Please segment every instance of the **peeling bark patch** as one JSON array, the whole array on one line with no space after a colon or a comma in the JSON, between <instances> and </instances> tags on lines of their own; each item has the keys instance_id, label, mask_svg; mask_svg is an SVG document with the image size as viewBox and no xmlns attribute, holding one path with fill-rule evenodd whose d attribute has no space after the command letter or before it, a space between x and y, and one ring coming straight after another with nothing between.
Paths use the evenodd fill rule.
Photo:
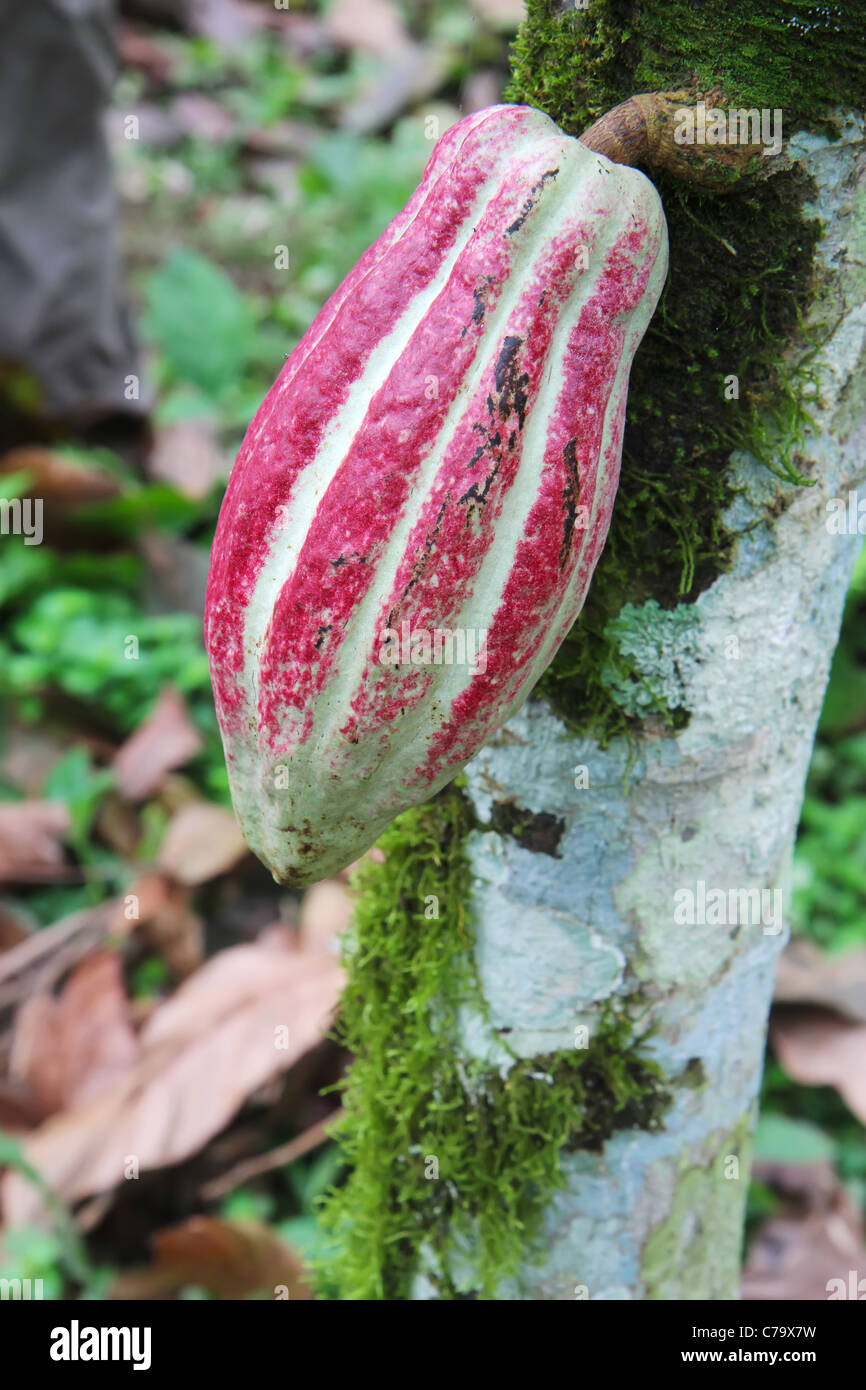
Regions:
<instances>
[{"instance_id":1,"label":"peeling bark patch","mask_svg":"<svg viewBox=\"0 0 866 1390\"><path fill-rule=\"evenodd\" d=\"M518 840L523 847L534 853L543 853L556 858L562 858L559 849L565 830L565 820L550 813L534 813L510 803L499 803L493 809L490 826L499 833L508 835Z\"/></svg>"}]
</instances>

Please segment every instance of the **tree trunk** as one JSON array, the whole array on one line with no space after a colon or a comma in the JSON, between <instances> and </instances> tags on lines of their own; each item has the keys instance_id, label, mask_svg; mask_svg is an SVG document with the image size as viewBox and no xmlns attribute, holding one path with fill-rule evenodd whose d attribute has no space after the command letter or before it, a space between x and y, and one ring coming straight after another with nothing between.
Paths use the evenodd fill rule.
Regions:
<instances>
[{"instance_id":1,"label":"tree trunk","mask_svg":"<svg viewBox=\"0 0 866 1390\"><path fill-rule=\"evenodd\" d=\"M369 1015L432 978L419 951L398 968L372 940L362 900L351 968L370 1012L349 1006L349 1040L360 1058L347 1098L354 1236L385 1269L378 1285L348 1296L532 1299L735 1299L749 1160L775 965L790 926L786 881L808 764L850 576L861 541L848 499L866 475L866 148L862 115L847 113L831 140L802 109L801 94L778 94L786 123L784 152L756 197L692 199L670 180L658 180L671 225L671 296L635 360L621 488L623 517L614 529L587 608L539 694L468 767L464 791L474 826L443 854L468 864L468 909L456 931L476 974L473 988L459 993L455 1027L441 1025L453 996L454 957L426 1014L432 1041L412 1113L411 1046L397 1024L392 1049L375 1054ZM730 5L672 6L683 40L672 59L646 30L622 49L629 70L604 68L611 25L637 7L594 0L587 18L537 0L517 52L511 98L539 103L569 130L630 93L680 81L683 45L707 42L707 24L730 22ZM684 281L702 274L718 320L730 284L752 280L757 300L777 264L798 259L795 314L767 300L759 328L719 335L712 313L683 323ZM405 876L390 898L390 929L396 937L400 910L414 933L431 933L429 881ZM509 1151L490 1183L515 1221L517 1258L506 1258L472 1181ZM550 1095L583 1076L569 1129L539 1118L526 1084ZM802 221L780 251L769 219L778 187ZM474 1173L460 1167L439 1111L479 1144ZM555 1179L545 1184L534 1167L521 1194L519 1168L545 1145L557 1144ZM398 822L369 912L386 912L383 887L401 864ZM727 76L733 102L761 106L762 88ZM669 518L682 543L683 573L663 554ZM461 1077L463 1115L448 1114L446 1073ZM402 1213L377 1249L372 1210ZM767 54L782 41L770 26L757 34ZM388 1096L411 1113L402 1130L390 1112ZM690 371L700 376L692 406L682 385ZM703 333L714 333L712 360L704 357ZM703 504L721 479L715 511ZM526 1151L513 1138L518 1131L533 1135ZM403 1274L387 1274L397 1248ZM816 99L829 102L818 69ZM412 1171L412 1153L431 1171Z\"/></svg>"}]
</instances>

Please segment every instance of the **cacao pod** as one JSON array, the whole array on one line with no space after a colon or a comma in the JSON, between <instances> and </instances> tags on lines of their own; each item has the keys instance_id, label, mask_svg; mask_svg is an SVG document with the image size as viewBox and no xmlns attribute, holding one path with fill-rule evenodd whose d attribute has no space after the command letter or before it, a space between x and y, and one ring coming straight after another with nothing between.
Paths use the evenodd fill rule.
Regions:
<instances>
[{"instance_id":1,"label":"cacao pod","mask_svg":"<svg viewBox=\"0 0 866 1390\"><path fill-rule=\"evenodd\" d=\"M436 146L418 190L329 300L288 360L249 427L224 499L213 548L206 611L206 640L235 809L249 844L280 881L300 886L339 871L365 850L397 814L443 787L524 701L581 609L607 533L618 481L627 386L632 357L654 310L666 274L667 232L659 196L644 175L598 156L531 107L499 106L475 113L449 129Z\"/></svg>"}]
</instances>

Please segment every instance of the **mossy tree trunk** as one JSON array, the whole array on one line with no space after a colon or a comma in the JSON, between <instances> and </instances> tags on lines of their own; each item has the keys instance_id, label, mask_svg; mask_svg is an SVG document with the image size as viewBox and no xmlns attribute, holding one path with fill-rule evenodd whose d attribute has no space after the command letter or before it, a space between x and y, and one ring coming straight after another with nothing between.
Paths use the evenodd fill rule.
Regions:
<instances>
[{"instance_id":1,"label":"mossy tree trunk","mask_svg":"<svg viewBox=\"0 0 866 1390\"><path fill-rule=\"evenodd\" d=\"M721 105L781 111L785 147L763 178L720 196L659 177L672 238L670 283L634 367L616 518L586 608L533 700L469 766L464 785L397 823L386 839L387 863L367 872L352 948L344 1027L358 1058L348 1085L345 1142L354 1173L329 1214L342 1242L336 1274L341 1297L417 1297L722 1299L736 1297L748 1163L774 968L788 929L787 873L809 758L852 566L861 541L848 499L866 475L866 141L859 5L842 3L831 22L818 7L736 0L645 7L622 0L590 0L589 10L530 0L508 98L540 106L573 135L634 91L719 88Z\"/></svg>"}]
</instances>

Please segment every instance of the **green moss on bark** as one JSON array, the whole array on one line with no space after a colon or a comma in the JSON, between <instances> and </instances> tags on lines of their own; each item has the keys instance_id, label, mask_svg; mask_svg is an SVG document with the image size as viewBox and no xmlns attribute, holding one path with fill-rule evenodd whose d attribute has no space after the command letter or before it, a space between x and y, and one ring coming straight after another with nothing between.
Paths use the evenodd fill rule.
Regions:
<instances>
[{"instance_id":1,"label":"green moss on bark","mask_svg":"<svg viewBox=\"0 0 866 1390\"><path fill-rule=\"evenodd\" d=\"M693 81L704 92L720 85L730 105L783 110L787 132L803 127L833 131L832 109L839 106L866 107L863 10L861 0L760 0L665 0L664 4L637 3L633 0L590 0L586 10L576 10L570 0L527 0L527 17L512 51L512 79L506 99L543 108L570 134L577 135L607 109L636 92L678 88Z\"/></svg>"},{"instance_id":2,"label":"green moss on bark","mask_svg":"<svg viewBox=\"0 0 866 1390\"><path fill-rule=\"evenodd\" d=\"M679 1301L699 1299L715 1301L737 1298L743 1223L748 1183L753 1115L748 1115L733 1133L717 1139L715 1150L693 1156L682 1164L668 1219L655 1228L644 1246L642 1272L647 1300Z\"/></svg>"},{"instance_id":3,"label":"green moss on bark","mask_svg":"<svg viewBox=\"0 0 866 1390\"><path fill-rule=\"evenodd\" d=\"M813 255L821 227L803 216L810 184L792 170L721 196L655 175L670 231L670 275L662 299L632 368L622 469L613 525L586 606L538 688L572 728L608 738L639 726L641 720L620 705L603 673L622 662L610 626L625 605L655 600L666 608L693 601L726 568L735 538L722 519L732 496L727 469L732 450L745 449L773 470L796 480L797 445L809 429L809 398L815 386L807 369L783 360L783 349L795 340L813 291ZM853 5L841 5L844 38L811 6L791 6L778 0L761 6L724 0L639 7L621 0L591 0L588 12L567 10L552 0L529 0L527 21L515 46L508 100L540 106L571 134L578 134L603 112L635 92L697 84L703 89L721 85L724 104L782 110L785 135L805 125L826 128L826 107L866 96L866 64L847 60L864 50ZM726 400L726 378L737 377L739 397ZM807 38L790 21L796 11L812 29ZM830 54L843 56L838 84ZM817 67L805 65L805 49Z\"/></svg>"},{"instance_id":4,"label":"green moss on bark","mask_svg":"<svg viewBox=\"0 0 866 1390\"><path fill-rule=\"evenodd\" d=\"M461 794L452 788L427 805L402 816L380 841L388 860L363 870L363 890L347 951L349 982L342 1001L339 1034L355 1056L345 1084L345 1117L338 1130L350 1168L347 1184L330 1195L323 1215L338 1249L324 1272L341 1299L407 1299L415 1277L423 1274L443 1300L462 1296L468 1286L474 1296L491 1299L501 1281L518 1273L540 1216L561 1180L560 1155L573 1148L598 1149L617 1128L657 1126L668 1101L658 1068L635 1042L627 1019L604 1019L587 1047L526 1060L517 1057L503 1074L466 1057L460 1038L460 1009L482 1010L468 911L472 878L462 847L472 819Z\"/></svg>"}]
</instances>

